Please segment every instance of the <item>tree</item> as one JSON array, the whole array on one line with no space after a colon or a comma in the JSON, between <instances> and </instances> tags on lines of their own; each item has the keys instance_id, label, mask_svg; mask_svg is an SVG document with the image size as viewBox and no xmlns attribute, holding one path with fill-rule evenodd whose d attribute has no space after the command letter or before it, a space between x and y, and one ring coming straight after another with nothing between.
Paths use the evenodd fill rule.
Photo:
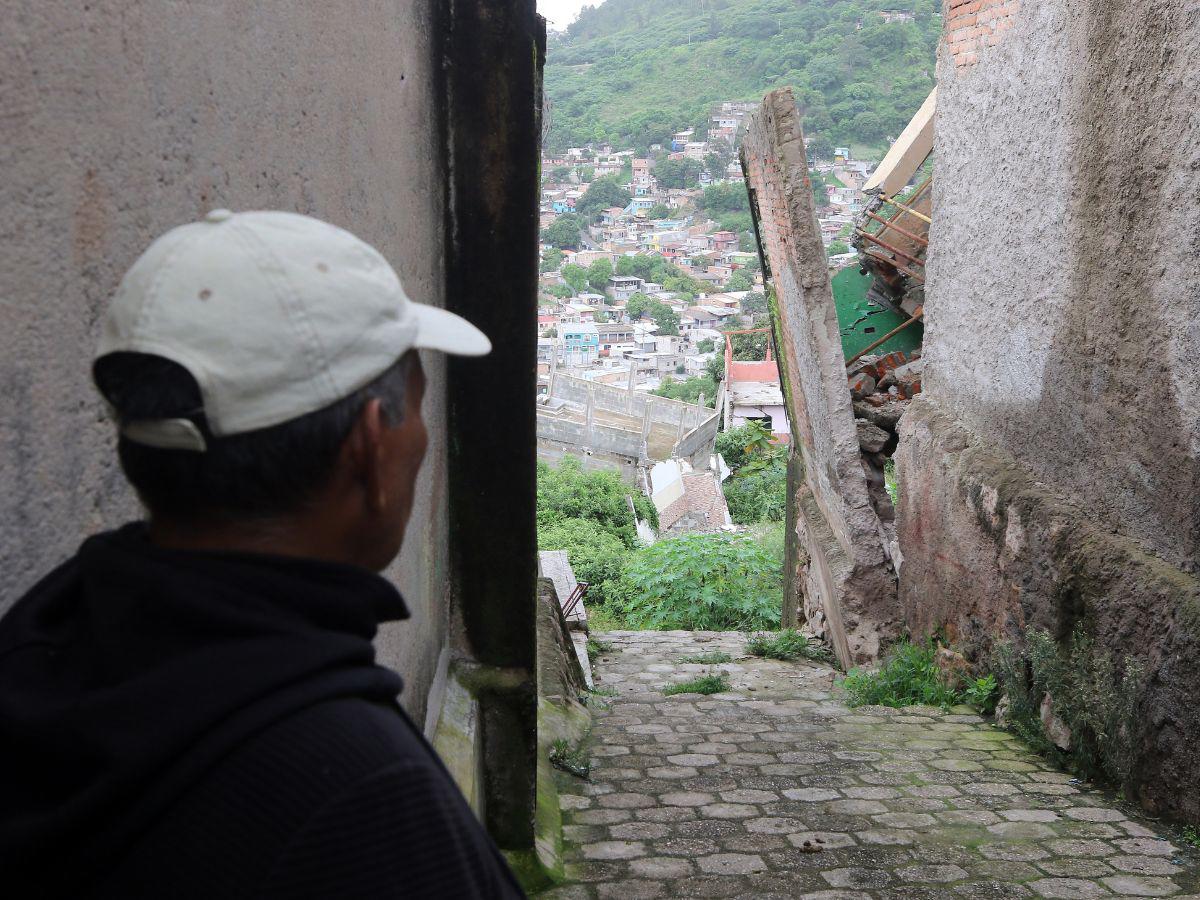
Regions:
<instances>
[{"instance_id":1,"label":"tree","mask_svg":"<svg viewBox=\"0 0 1200 900\"><path fill-rule=\"evenodd\" d=\"M753 283L746 275L737 270L730 278L725 286L725 290L738 292L751 290Z\"/></svg>"},{"instance_id":2,"label":"tree","mask_svg":"<svg viewBox=\"0 0 1200 900\"><path fill-rule=\"evenodd\" d=\"M761 293L757 292L753 292L743 297L741 301L742 310L744 314L756 317L767 314L768 308L767 298Z\"/></svg>"},{"instance_id":3,"label":"tree","mask_svg":"<svg viewBox=\"0 0 1200 900\"><path fill-rule=\"evenodd\" d=\"M830 160L833 156L834 146L831 140L825 134L816 134L808 141L808 154L811 159L816 160Z\"/></svg>"},{"instance_id":4,"label":"tree","mask_svg":"<svg viewBox=\"0 0 1200 900\"><path fill-rule=\"evenodd\" d=\"M747 189L744 184L734 183L727 184L716 184L706 187L703 194L698 203L701 208L710 213L719 212L745 211L749 209Z\"/></svg>"},{"instance_id":5,"label":"tree","mask_svg":"<svg viewBox=\"0 0 1200 900\"><path fill-rule=\"evenodd\" d=\"M845 242L840 240L835 240L830 243L827 253L830 256L850 253L850 246Z\"/></svg>"},{"instance_id":6,"label":"tree","mask_svg":"<svg viewBox=\"0 0 1200 900\"><path fill-rule=\"evenodd\" d=\"M573 263L567 265L562 268L561 275L564 280L573 290L577 294L582 292L587 283L587 270L580 266Z\"/></svg>"},{"instance_id":7,"label":"tree","mask_svg":"<svg viewBox=\"0 0 1200 900\"><path fill-rule=\"evenodd\" d=\"M679 335L680 316L663 302L656 300L651 300L650 314L657 324L657 335L664 336Z\"/></svg>"},{"instance_id":8,"label":"tree","mask_svg":"<svg viewBox=\"0 0 1200 900\"><path fill-rule=\"evenodd\" d=\"M690 403L698 403L701 395L705 397L705 405L710 408L714 407L718 386L716 381L706 376L695 376L679 382L668 376L657 389L653 391L655 395Z\"/></svg>"},{"instance_id":9,"label":"tree","mask_svg":"<svg viewBox=\"0 0 1200 900\"><path fill-rule=\"evenodd\" d=\"M651 304L656 302L645 294L640 292L636 292L627 300L625 310L627 316L632 320L638 319L647 312Z\"/></svg>"},{"instance_id":10,"label":"tree","mask_svg":"<svg viewBox=\"0 0 1200 900\"><path fill-rule=\"evenodd\" d=\"M545 229L542 235L544 242L555 248L564 249L578 249L581 242L581 224L579 218L571 214L564 214L558 218L549 226Z\"/></svg>"},{"instance_id":11,"label":"tree","mask_svg":"<svg viewBox=\"0 0 1200 900\"><path fill-rule=\"evenodd\" d=\"M706 353L714 351L715 347L715 341L710 338L706 338L699 341L697 345L697 350L701 353Z\"/></svg>"},{"instance_id":12,"label":"tree","mask_svg":"<svg viewBox=\"0 0 1200 900\"><path fill-rule=\"evenodd\" d=\"M672 212L670 208L664 204L659 203L647 210L647 217L652 220L662 220L667 219L671 216Z\"/></svg>"},{"instance_id":13,"label":"tree","mask_svg":"<svg viewBox=\"0 0 1200 900\"><path fill-rule=\"evenodd\" d=\"M548 287L547 291L555 297L559 299L569 299L574 297L574 292L570 286L565 284L556 284Z\"/></svg>"},{"instance_id":14,"label":"tree","mask_svg":"<svg viewBox=\"0 0 1200 900\"><path fill-rule=\"evenodd\" d=\"M562 251L556 248L552 248L544 253L541 266L541 272L545 273L557 270L560 266L565 255Z\"/></svg>"},{"instance_id":15,"label":"tree","mask_svg":"<svg viewBox=\"0 0 1200 900\"><path fill-rule=\"evenodd\" d=\"M725 380L725 357L723 352L719 352L707 361L705 371L706 376L714 382L719 382Z\"/></svg>"},{"instance_id":16,"label":"tree","mask_svg":"<svg viewBox=\"0 0 1200 900\"><path fill-rule=\"evenodd\" d=\"M666 159L659 163L655 170L655 174L660 184L665 188L684 189L697 186L699 181L699 175L703 168L701 162L691 159L686 158L677 160Z\"/></svg>"},{"instance_id":17,"label":"tree","mask_svg":"<svg viewBox=\"0 0 1200 900\"><path fill-rule=\"evenodd\" d=\"M550 179L552 182L559 183L566 181L570 175L570 169L565 166L557 166L550 171Z\"/></svg>"},{"instance_id":18,"label":"tree","mask_svg":"<svg viewBox=\"0 0 1200 900\"><path fill-rule=\"evenodd\" d=\"M818 208L829 206L829 196L826 184L825 178L820 172L812 171L809 175L813 197L814 205Z\"/></svg>"},{"instance_id":19,"label":"tree","mask_svg":"<svg viewBox=\"0 0 1200 900\"><path fill-rule=\"evenodd\" d=\"M628 192L618 180L617 176L607 176L593 181L584 195L576 204L576 212L581 215L590 219L596 217L605 209L612 207L625 208L631 200Z\"/></svg>"},{"instance_id":20,"label":"tree","mask_svg":"<svg viewBox=\"0 0 1200 900\"><path fill-rule=\"evenodd\" d=\"M586 275L587 284L591 287L594 292L604 294L607 288L609 279L613 273L613 267L610 260L603 258L594 261L587 270Z\"/></svg>"},{"instance_id":21,"label":"tree","mask_svg":"<svg viewBox=\"0 0 1200 900\"><path fill-rule=\"evenodd\" d=\"M591 166L585 166L580 169L579 175L581 183L590 183L595 178L595 169Z\"/></svg>"}]
</instances>

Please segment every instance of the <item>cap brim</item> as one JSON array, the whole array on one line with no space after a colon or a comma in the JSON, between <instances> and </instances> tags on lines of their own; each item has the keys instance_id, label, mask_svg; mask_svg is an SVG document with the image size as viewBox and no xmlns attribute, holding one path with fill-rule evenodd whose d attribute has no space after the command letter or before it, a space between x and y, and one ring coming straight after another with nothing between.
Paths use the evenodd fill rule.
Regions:
<instances>
[{"instance_id":1,"label":"cap brim","mask_svg":"<svg viewBox=\"0 0 1200 900\"><path fill-rule=\"evenodd\" d=\"M414 302L412 306L418 326L414 344L416 348L440 351L449 354L463 356L484 356L493 349L490 340L482 331L460 316L439 308Z\"/></svg>"}]
</instances>

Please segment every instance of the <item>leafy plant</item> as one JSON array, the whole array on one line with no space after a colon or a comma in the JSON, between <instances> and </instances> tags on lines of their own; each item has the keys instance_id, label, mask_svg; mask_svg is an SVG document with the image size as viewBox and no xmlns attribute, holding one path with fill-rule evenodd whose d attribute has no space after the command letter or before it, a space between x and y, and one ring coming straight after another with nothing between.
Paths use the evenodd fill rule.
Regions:
<instances>
[{"instance_id":1,"label":"leafy plant","mask_svg":"<svg viewBox=\"0 0 1200 900\"><path fill-rule=\"evenodd\" d=\"M599 656L612 650L612 644L589 636L586 645L586 650L590 661L594 663Z\"/></svg>"},{"instance_id":2,"label":"leafy plant","mask_svg":"<svg viewBox=\"0 0 1200 900\"><path fill-rule=\"evenodd\" d=\"M628 563L619 582L609 593L616 612L636 627L658 629L723 630L768 628L779 620L782 597L782 572L776 561L757 541L746 535L697 534L661 541L638 552Z\"/></svg>"},{"instance_id":3,"label":"leafy plant","mask_svg":"<svg viewBox=\"0 0 1200 900\"><path fill-rule=\"evenodd\" d=\"M905 641L894 646L879 669L873 672L855 668L839 682L848 695L850 706L879 705L897 708L912 705L934 706L948 709L959 702L960 698L956 690L943 684L935 660L936 647L931 643L920 645Z\"/></svg>"},{"instance_id":4,"label":"leafy plant","mask_svg":"<svg viewBox=\"0 0 1200 900\"><path fill-rule=\"evenodd\" d=\"M761 632L747 635L746 642L747 652L757 657L788 661L804 658L819 661L826 661L830 659L829 650L812 642L803 634L791 628L778 632Z\"/></svg>"},{"instance_id":5,"label":"leafy plant","mask_svg":"<svg viewBox=\"0 0 1200 900\"><path fill-rule=\"evenodd\" d=\"M1196 826L1186 826L1182 829L1181 836L1182 841L1188 844L1193 848L1200 849L1200 829Z\"/></svg>"},{"instance_id":6,"label":"leafy plant","mask_svg":"<svg viewBox=\"0 0 1200 900\"><path fill-rule=\"evenodd\" d=\"M663 694L672 695L687 693L694 693L708 695L729 691L730 686L727 675L723 673L718 674L708 673L690 680L670 685L663 689Z\"/></svg>"},{"instance_id":7,"label":"leafy plant","mask_svg":"<svg viewBox=\"0 0 1200 900\"><path fill-rule=\"evenodd\" d=\"M714 664L727 663L732 661L732 657L727 652L721 651L713 651L709 652L682 657L678 660L682 663L699 664Z\"/></svg>"},{"instance_id":8,"label":"leafy plant","mask_svg":"<svg viewBox=\"0 0 1200 900\"><path fill-rule=\"evenodd\" d=\"M556 767L578 777L586 779L590 774L591 763L588 754L580 747L572 748L569 742L563 738L554 741L549 752L549 761Z\"/></svg>"},{"instance_id":9,"label":"leafy plant","mask_svg":"<svg viewBox=\"0 0 1200 900\"><path fill-rule=\"evenodd\" d=\"M999 686L994 675L988 674L970 681L963 692L966 702L977 708L985 715L991 715L994 711L999 698Z\"/></svg>"},{"instance_id":10,"label":"leafy plant","mask_svg":"<svg viewBox=\"0 0 1200 900\"><path fill-rule=\"evenodd\" d=\"M894 506L898 503L898 482L896 472L896 468L894 459L888 459L884 466L885 488Z\"/></svg>"},{"instance_id":11,"label":"leafy plant","mask_svg":"<svg viewBox=\"0 0 1200 900\"><path fill-rule=\"evenodd\" d=\"M565 550L576 578L589 584L588 601L602 603L606 598L609 585L619 579L629 549L623 540L592 519L571 518L538 528L538 547L543 550Z\"/></svg>"}]
</instances>

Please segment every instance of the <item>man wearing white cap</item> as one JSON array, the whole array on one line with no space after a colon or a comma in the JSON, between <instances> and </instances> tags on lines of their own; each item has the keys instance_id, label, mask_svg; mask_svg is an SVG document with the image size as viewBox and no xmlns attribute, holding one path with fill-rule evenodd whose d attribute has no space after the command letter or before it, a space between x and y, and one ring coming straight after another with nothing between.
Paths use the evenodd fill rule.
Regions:
<instances>
[{"instance_id":1,"label":"man wearing white cap","mask_svg":"<svg viewBox=\"0 0 1200 900\"><path fill-rule=\"evenodd\" d=\"M424 380L418 348L462 355L486 355L491 343L477 328L448 312L409 301L392 267L370 246L335 226L292 213L219 211L165 234L127 272L105 317L93 375L117 425L121 466L147 510L147 521L93 537L22 599L0 624L0 881L13 897L255 898L520 897L521 889L435 755L395 700L403 687L397 674L375 664L371 641L379 622L407 618L404 600L379 573L400 551L427 442L421 411Z\"/></svg>"}]
</instances>

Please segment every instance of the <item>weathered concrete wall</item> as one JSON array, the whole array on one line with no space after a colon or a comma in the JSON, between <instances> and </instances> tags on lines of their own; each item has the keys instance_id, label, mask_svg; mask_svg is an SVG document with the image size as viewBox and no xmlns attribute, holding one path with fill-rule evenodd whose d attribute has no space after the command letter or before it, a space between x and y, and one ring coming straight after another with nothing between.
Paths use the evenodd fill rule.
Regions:
<instances>
[{"instance_id":1,"label":"weathered concrete wall","mask_svg":"<svg viewBox=\"0 0 1200 900\"><path fill-rule=\"evenodd\" d=\"M431 1L349 4L332 13L328 3L288 0L146 3L121 0L89 4L50 0L18 0L6 6L0 45L0 269L5 275L0 304L0 566L0 611L73 550L85 536L138 514L114 459L113 435L88 377L98 317L124 270L155 236L214 207L287 209L317 215L349 228L380 248L400 272L413 297L440 304L443 280L443 174ZM403 701L419 717L446 628L445 432L443 367L431 358L428 399L431 446L405 551L393 572L413 610L413 621L385 629L378 640L382 658L407 677Z\"/></svg>"},{"instance_id":2,"label":"weathered concrete wall","mask_svg":"<svg viewBox=\"0 0 1200 900\"><path fill-rule=\"evenodd\" d=\"M1200 682L1200 583L1197 578L1200 504L1196 502L1200 440L1200 282L1195 278L1200 215L1194 184L1200 155L1193 101L1200 84L1193 61L1200 46L1200 20L1183 4L1048 1L983 5L998 15L980 35L961 3L947 6L948 39L940 54L935 196L926 305L924 394L904 418L898 464L900 485L901 595L910 624L927 630L943 624L981 652L998 636L1016 637L1027 624L1039 624L1062 638L1079 622L1115 657L1134 654L1149 672L1139 701L1137 793L1153 809L1200 819L1200 767L1195 765L1200 714L1193 698Z\"/></svg>"},{"instance_id":3,"label":"weathered concrete wall","mask_svg":"<svg viewBox=\"0 0 1200 900\"><path fill-rule=\"evenodd\" d=\"M649 409L649 417L652 422L679 426L681 419L685 428L690 430L708 419L712 412L708 408L622 387L608 385L572 376L555 373L552 383L551 397L586 406L590 395L597 409L639 417L644 417Z\"/></svg>"},{"instance_id":4,"label":"weathered concrete wall","mask_svg":"<svg viewBox=\"0 0 1200 900\"><path fill-rule=\"evenodd\" d=\"M899 635L895 574L887 549L887 532L870 501L845 372L845 363L826 259L816 220L798 111L790 89L769 93L750 122L741 152L756 212L759 236L767 257L777 299L774 317L786 398L795 446L803 459L804 481L791 484L792 521L809 560L802 584L808 622L827 637L845 665L873 660L883 643Z\"/></svg>"}]
</instances>

